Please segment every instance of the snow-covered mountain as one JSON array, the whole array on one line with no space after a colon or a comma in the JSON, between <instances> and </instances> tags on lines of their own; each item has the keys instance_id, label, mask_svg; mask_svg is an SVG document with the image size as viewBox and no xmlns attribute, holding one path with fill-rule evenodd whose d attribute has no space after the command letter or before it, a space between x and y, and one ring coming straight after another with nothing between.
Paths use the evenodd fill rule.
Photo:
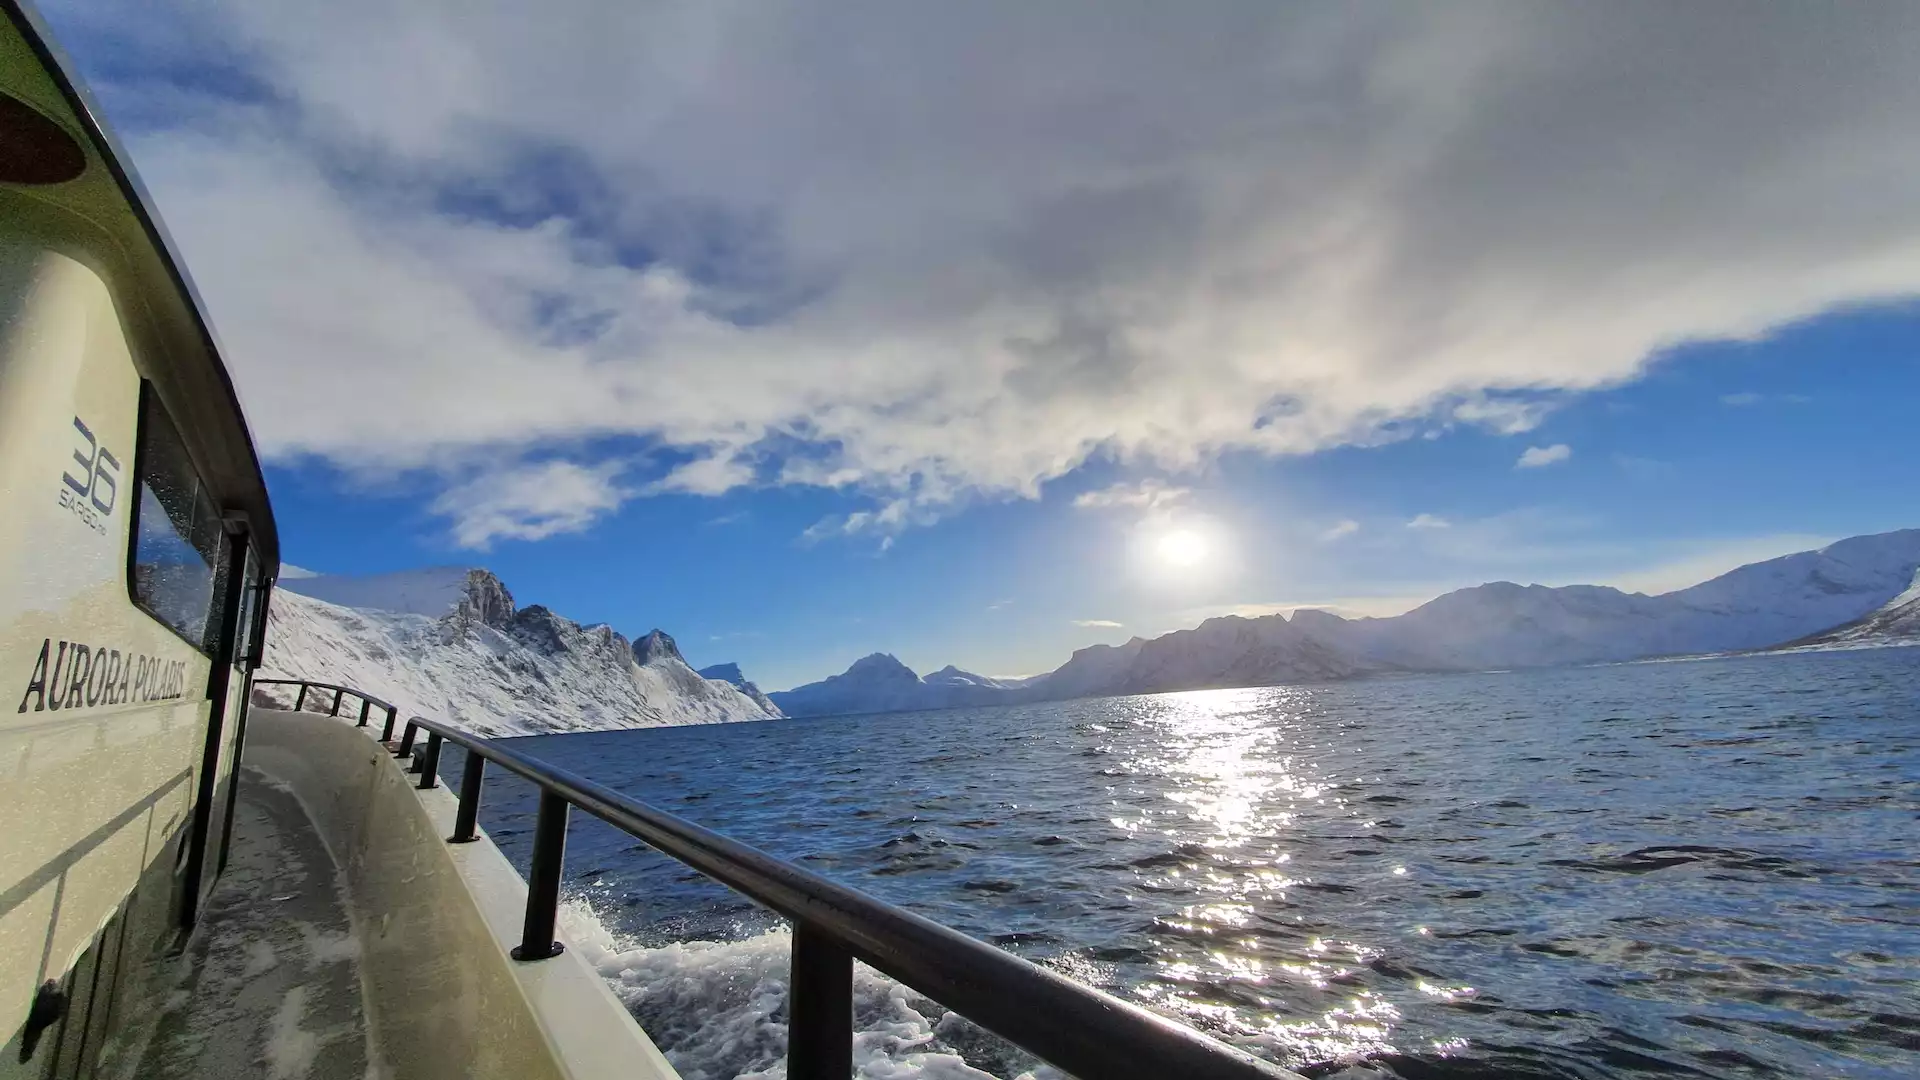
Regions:
<instances>
[{"instance_id":1,"label":"snow-covered mountain","mask_svg":"<svg viewBox=\"0 0 1920 1080\"><path fill-rule=\"evenodd\" d=\"M1591 585L1556 587L1496 582L1451 592L1400 616L1349 620L1315 609L1258 618L1223 617L1155 638L1081 649L1055 672L1014 685L985 680L950 699L889 655L867 656L842 675L772 696L790 714L848 713L1323 680L1391 671L1464 671L1620 661L1658 656L1760 649L1779 645L1864 644L1920 637L1920 528L1852 538L1825 547L1751 564L1692 587L1656 596Z\"/></svg>"},{"instance_id":2,"label":"snow-covered mountain","mask_svg":"<svg viewBox=\"0 0 1920 1080\"><path fill-rule=\"evenodd\" d=\"M308 678L362 688L399 706L403 715L421 714L449 720L485 735L514 735L766 719L782 715L762 697L699 675L684 660L670 636L656 630L633 643L604 625L584 627L539 605L518 608L503 583L487 570L437 570L362 579L321 576L294 579L277 589L270 607L263 676ZM366 606L352 607L310 595L316 581L333 596L362 600ZM450 593L444 583L457 571L460 587Z\"/></svg>"},{"instance_id":3,"label":"snow-covered mountain","mask_svg":"<svg viewBox=\"0 0 1920 1080\"><path fill-rule=\"evenodd\" d=\"M1811 637L1790 643L1784 649L1822 649L1872 647L1902 645L1920 645L1920 573L1917 573L1909 587L1880 608L1860 619Z\"/></svg>"},{"instance_id":4,"label":"snow-covered mountain","mask_svg":"<svg viewBox=\"0 0 1920 1080\"><path fill-rule=\"evenodd\" d=\"M782 715L779 709L761 690L756 684L746 678L737 663L730 662L699 669L698 673L701 677L730 684L760 705L771 715Z\"/></svg>"},{"instance_id":5,"label":"snow-covered mountain","mask_svg":"<svg viewBox=\"0 0 1920 1080\"><path fill-rule=\"evenodd\" d=\"M950 666L923 679L891 654L875 653L856 661L844 674L768 696L782 711L791 716L906 711L986 704L1009 699L1018 692L1016 684L969 673Z\"/></svg>"}]
</instances>

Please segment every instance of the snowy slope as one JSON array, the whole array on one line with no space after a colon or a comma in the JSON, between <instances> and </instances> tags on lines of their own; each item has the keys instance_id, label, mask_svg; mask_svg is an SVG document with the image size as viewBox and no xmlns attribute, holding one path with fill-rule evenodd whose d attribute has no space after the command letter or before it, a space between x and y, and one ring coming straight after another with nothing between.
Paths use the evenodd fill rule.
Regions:
<instances>
[{"instance_id":1,"label":"snowy slope","mask_svg":"<svg viewBox=\"0 0 1920 1080\"><path fill-rule=\"evenodd\" d=\"M1855 645L1920 636L1920 529L1845 539L1823 548L1751 564L1689 588L1653 597L1590 584L1553 588L1500 581L1449 593L1398 617L1349 620L1315 609L1253 619L1226 617L1148 640L1082 649L1054 673L1014 683L983 679L949 668L922 681L890 655L870 655L839 676L771 696L792 714L868 712L1332 679L1389 671L1464 671L1620 661L1659 656L1759 649L1833 632L1833 641Z\"/></svg>"},{"instance_id":2,"label":"snowy slope","mask_svg":"<svg viewBox=\"0 0 1920 1080\"><path fill-rule=\"evenodd\" d=\"M703 678L723 682L731 685L759 704L771 715L782 715L780 711L755 683L747 679L737 663L730 662L699 669L697 673Z\"/></svg>"},{"instance_id":3,"label":"snowy slope","mask_svg":"<svg viewBox=\"0 0 1920 1080\"><path fill-rule=\"evenodd\" d=\"M1860 619L1829 631L1790 643L1784 648L1805 649L1854 648L1899 645L1920 645L1920 571L1908 588L1877 610Z\"/></svg>"},{"instance_id":4,"label":"snowy slope","mask_svg":"<svg viewBox=\"0 0 1920 1080\"><path fill-rule=\"evenodd\" d=\"M1775 645L1854 621L1881 607L1907 587L1920 567L1920 529L1844 539L1826 547L1744 566L1690 588L1651 597L1600 586L1547 587L1499 582L1449 593L1399 617L1345 621L1326 614L1316 620L1312 635L1377 663L1420 670L1469 670L1628 660L1653 656L1745 650Z\"/></svg>"},{"instance_id":5,"label":"snowy slope","mask_svg":"<svg viewBox=\"0 0 1920 1080\"><path fill-rule=\"evenodd\" d=\"M400 706L403 716L418 714L449 720L486 735L514 735L766 719L780 715L727 683L702 678L683 661L669 636L656 631L634 644L604 625L584 627L537 605L517 609L504 585L487 570L462 571L462 590L452 609L436 617L418 613L350 608L279 588L270 608L263 676L308 678L358 687ZM416 590L405 595L414 600L428 594Z\"/></svg>"},{"instance_id":6,"label":"snowy slope","mask_svg":"<svg viewBox=\"0 0 1920 1080\"><path fill-rule=\"evenodd\" d=\"M1195 628L1174 632L1146 641L1116 682L1101 690L1105 693L1144 693L1213 687L1261 685L1343 678L1379 670L1384 666L1339 644L1332 644L1306 633L1279 615L1253 619L1230 617L1210 619ZM1044 683L1035 688L1044 693L1048 689Z\"/></svg>"}]
</instances>

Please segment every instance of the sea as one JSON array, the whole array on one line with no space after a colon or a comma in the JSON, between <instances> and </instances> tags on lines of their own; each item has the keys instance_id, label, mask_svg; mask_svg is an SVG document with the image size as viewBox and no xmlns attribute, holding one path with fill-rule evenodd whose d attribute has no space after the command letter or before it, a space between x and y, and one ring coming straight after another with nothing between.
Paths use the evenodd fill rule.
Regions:
<instances>
[{"instance_id":1,"label":"sea","mask_svg":"<svg viewBox=\"0 0 1920 1080\"><path fill-rule=\"evenodd\" d=\"M518 748L1318 1078L1920 1077L1920 647L1200 691L1001 707L533 737ZM563 927L688 1080L782 1077L789 935L780 920L602 823L575 814L567 850ZM870 1080L1057 1077L1063 1075L864 966L856 974L856 1066ZM524 872L533 825L533 795L515 777L489 777L482 824Z\"/></svg>"}]
</instances>

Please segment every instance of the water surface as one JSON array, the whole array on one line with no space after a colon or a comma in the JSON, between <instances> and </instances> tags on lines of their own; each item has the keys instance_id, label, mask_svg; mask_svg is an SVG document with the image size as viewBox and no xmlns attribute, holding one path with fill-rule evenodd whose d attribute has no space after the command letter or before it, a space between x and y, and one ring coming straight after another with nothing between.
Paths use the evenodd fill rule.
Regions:
<instances>
[{"instance_id":1,"label":"water surface","mask_svg":"<svg viewBox=\"0 0 1920 1080\"><path fill-rule=\"evenodd\" d=\"M535 754L1317 1076L1920 1076L1920 648L1148 695L1013 707L517 739ZM613 939L586 946L689 1079L780 1073L786 941L763 912L610 829L589 820L572 829L568 887ZM1033 1065L903 989L863 973L859 997L860 1057L869 1076L967 1076L955 1059L1009 1077ZM488 828L523 867L532 803L508 781L489 785Z\"/></svg>"}]
</instances>

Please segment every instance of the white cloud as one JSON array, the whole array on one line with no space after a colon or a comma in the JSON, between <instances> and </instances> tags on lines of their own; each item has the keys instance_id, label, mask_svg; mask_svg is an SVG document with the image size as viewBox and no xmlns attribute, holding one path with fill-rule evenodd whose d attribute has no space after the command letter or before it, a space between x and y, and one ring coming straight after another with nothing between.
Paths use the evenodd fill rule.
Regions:
<instances>
[{"instance_id":1,"label":"white cloud","mask_svg":"<svg viewBox=\"0 0 1920 1080\"><path fill-rule=\"evenodd\" d=\"M1073 505L1079 509L1127 508L1157 510L1177 504L1190 496L1191 492L1188 488L1167 485L1159 481L1149 480L1136 483L1119 483L1103 489L1081 493L1074 498Z\"/></svg>"},{"instance_id":2,"label":"white cloud","mask_svg":"<svg viewBox=\"0 0 1920 1080\"><path fill-rule=\"evenodd\" d=\"M1514 399L1490 399L1482 397L1461 402L1452 409L1452 417L1459 422L1484 427L1503 435L1521 434L1532 430L1542 422L1552 407L1552 402L1536 400Z\"/></svg>"},{"instance_id":3,"label":"white cloud","mask_svg":"<svg viewBox=\"0 0 1920 1080\"><path fill-rule=\"evenodd\" d=\"M1543 447L1529 447L1519 456L1515 468L1534 468L1547 466L1568 460L1573 455L1569 445L1562 443Z\"/></svg>"},{"instance_id":4,"label":"white cloud","mask_svg":"<svg viewBox=\"0 0 1920 1080\"><path fill-rule=\"evenodd\" d=\"M1073 620L1073 625L1085 628L1118 629L1123 627L1122 623L1110 620L1099 619L1081 620Z\"/></svg>"},{"instance_id":5,"label":"white cloud","mask_svg":"<svg viewBox=\"0 0 1920 1080\"><path fill-rule=\"evenodd\" d=\"M871 533L882 537L882 550L890 548L894 535L911 525L926 523L926 513L904 499L895 499L871 511L856 511L843 516L832 516L822 519L802 532L801 540L807 544L835 537L854 536Z\"/></svg>"},{"instance_id":6,"label":"white cloud","mask_svg":"<svg viewBox=\"0 0 1920 1080\"><path fill-rule=\"evenodd\" d=\"M431 511L451 520L454 540L463 547L485 550L497 539L537 540L561 533L579 531L620 505L630 494L615 481L623 463L612 462L589 468L574 463L555 460L489 471L446 490L432 503Z\"/></svg>"},{"instance_id":7,"label":"white cloud","mask_svg":"<svg viewBox=\"0 0 1920 1080\"><path fill-rule=\"evenodd\" d=\"M1148 10L1121 21L1097 5L959 5L769 11L755 4L500 6L220 1L158 16L124 0L103 0L64 19L109 27L119 51L98 82L149 123L171 102L172 126L133 138L134 153L208 300L266 453L280 459L312 453L359 472L428 467L450 483L529 453L577 457L589 438L622 436L696 455L693 463L633 490L713 493L750 483L820 483L915 507L899 528L979 497L1026 497L1093 458L1181 471L1233 450L1282 455L1404 438L1452 423L1522 433L1567 395L1636 378L1655 350L1695 338L1750 338L1827 308L1911 294L1920 286L1920 186L1877 181L1920 173L1920 90L1895 43L1920 41L1920 5L1740 8L1688 5L1649 14L1608 5L1287 6ZM224 42L275 103L214 101L204 80L154 86Z\"/></svg>"},{"instance_id":8,"label":"white cloud","mask_svg":"<svg viewBox=\"0 0 1920 1080\"><path fill-rule=\"evenodd\" d=\"M1320 539L1324 542L1333 542L1358 532L1361 527L1359 523L1351 519L1343 519L1320 534Z\"/></svg>"},{"instance_id":9,"label":"white cloud","mask_svg":"<svg viewBox=\"0 0 1920 1080\"><path fill-rule=\"evenodd\" d=\"M1720 399L1722 404L1731 407L1743 407L1750 406L1760 403L1763 399L1763 395L1750 391L1745 391L1722 395Z\"/></svg>"},{"instance_id":10,"label":"white cloud","mask_svg":"<svg viewBox=\"0 0 1920 1080\"><path fill-rule=\"evenodd\" d=\"M1451 523L1444 518L1428 513L1420 513L1406 523L1406 527L1410 529L1423 530L1446 529L1451 527Z\"/></svg>"}]
</instances>

